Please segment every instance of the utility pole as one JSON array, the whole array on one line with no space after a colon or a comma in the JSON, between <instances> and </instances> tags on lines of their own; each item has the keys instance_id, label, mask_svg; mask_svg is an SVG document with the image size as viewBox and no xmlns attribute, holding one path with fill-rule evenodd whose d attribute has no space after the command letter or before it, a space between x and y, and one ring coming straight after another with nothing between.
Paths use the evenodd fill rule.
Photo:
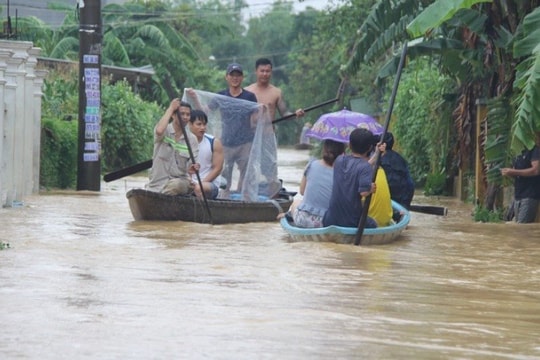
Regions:
<instances>
[{"instance_id":1,"label":"utility pole","mask_svg":"<svg viewBox=\"0 0 540 360\"><path fill-rule=\"evenodd\" d=\"M80 44L79 57L79 113L77 190L85 190L100 191L101 163L100 159L101 145L101 61L102 39L101 0L78 0L80 16L79 39Z\"/></svg>"}]
</instances>

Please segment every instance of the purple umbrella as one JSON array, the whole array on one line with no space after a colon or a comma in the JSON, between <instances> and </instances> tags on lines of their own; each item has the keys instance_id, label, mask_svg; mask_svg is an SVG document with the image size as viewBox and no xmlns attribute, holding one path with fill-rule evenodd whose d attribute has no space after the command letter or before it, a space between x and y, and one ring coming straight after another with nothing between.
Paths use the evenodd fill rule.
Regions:
<instances>
[{"instance_id":1,"label":"purple umbrella","mask_svg":"<svg viewBox=\"0 0 540 360\"><path fill-rule=\"evenodd\" d=\"M375 135L379 135L383 133L384 129L383 125L379 124L376 119L368 115L344 109L340 111L331 113L323 114L311 128L306 132L306 136L321 140L333 140L338 142L347 143L349 142L349 136L352 131L357 128L365 128L369 130Z\"/></svg>"}]
</instances>

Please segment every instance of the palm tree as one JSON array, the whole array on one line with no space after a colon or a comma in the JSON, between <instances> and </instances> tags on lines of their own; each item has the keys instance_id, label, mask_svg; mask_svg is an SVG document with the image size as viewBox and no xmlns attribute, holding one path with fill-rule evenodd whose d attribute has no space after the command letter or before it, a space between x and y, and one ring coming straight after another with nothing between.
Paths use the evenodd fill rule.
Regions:
<instances>
[{"instance_id":1,"label":"palm tree","mask_svg":"<svg viewBox=\"0 0 540 360\"><path fill-rule=\"evenodd\" d=\"M67 60L77 60L79 55L78 22L72 11L66 11L66 16L58 29L53 29L42 21L35 17L24 17L18 19L18 39L22 41L33 41L35 46L41 48L41 56Z\"/></svg>"},{"instance_id":2,"label":"palm tree","mask_svg":"<svg viewBox=\"0 0 540 360\"><path fill-rule=\"evenodd\" d=\"M170 94L178 94L192 73L188 70L193 63L200 60L198 54L187 39L173 27L178 15L169 8L160 8L149 11L144 4L134 3L127 3L123 5L113 4L105 6L102 11L103 15L103 44L102 63L108 65L137 67L151 64L155 72L153 91L153 97L163 104L168 103Z\"/></svg>"}]
</instances>

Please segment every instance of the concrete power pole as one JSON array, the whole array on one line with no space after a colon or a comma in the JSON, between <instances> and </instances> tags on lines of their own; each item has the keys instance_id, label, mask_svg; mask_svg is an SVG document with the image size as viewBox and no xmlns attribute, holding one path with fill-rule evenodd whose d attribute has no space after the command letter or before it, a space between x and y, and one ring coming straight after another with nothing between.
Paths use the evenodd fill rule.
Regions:
<instances>
[{"instance_id":1,"label":"concrete power pole","mask_svg":"<svg viewBox=\"0 0 540 360\"><path fill-rule=\"evenodd\" d=\"M100 191L101 163L100 159L101 145L101 70L102 36L101 5L101 0L78 0L80 13L79 39L80 43L79 58L79 119L78 142L78 157L77 190L85 190Z\"/></svg>"}]
</instances>

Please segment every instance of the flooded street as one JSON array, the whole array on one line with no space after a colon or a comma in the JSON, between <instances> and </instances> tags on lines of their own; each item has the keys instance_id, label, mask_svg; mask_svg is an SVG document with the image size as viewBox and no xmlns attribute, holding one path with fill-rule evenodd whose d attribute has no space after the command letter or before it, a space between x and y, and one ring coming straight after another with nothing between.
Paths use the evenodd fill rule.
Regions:
<instances>
[{"instance_id":1,"label":"flooded street","mask_svg":"<svg viewBox=\"0 0 540 360\"><path fill-rule=\"evenodd\" d=\"M124 192L144 184L145 177L131 177L102 185L101 193L61 192L29 197L21 208L0 209L0 240L11 247L0 252L0 359L439 359L540 359L540 224L483 224L471 222L471 206L450 198L438 199L415 197L414 203L448 206L447 218L413 212L410 226L396 243L379 246L360 246L290 241L278 223L213 225L177 222L134 222ZM308 153L281 149L279 173L287 189L296 191Z\"/></svg>"}]
</instances>

